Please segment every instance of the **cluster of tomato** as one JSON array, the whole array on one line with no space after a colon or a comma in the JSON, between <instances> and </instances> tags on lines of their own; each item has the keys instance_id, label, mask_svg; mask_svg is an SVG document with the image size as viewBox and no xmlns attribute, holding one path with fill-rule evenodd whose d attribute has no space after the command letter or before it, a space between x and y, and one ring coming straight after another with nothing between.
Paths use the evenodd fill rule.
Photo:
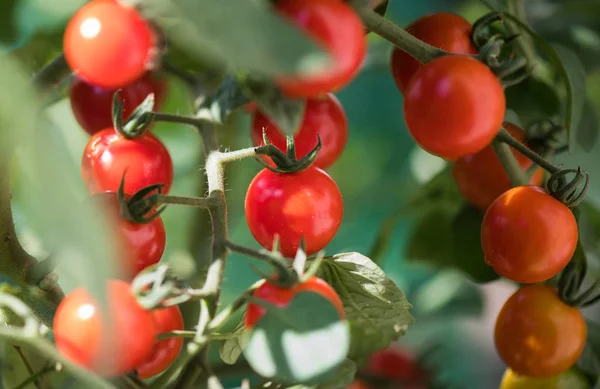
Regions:
<instances>
[{"instance_id":1,"label":"cluster of tomato","mask_svg":"<svg viewBox=\"0 0 600 389\"><path fill-rule=\"evenodd\" d=\"M502 85L494 74L486 65L467 55L448 55L422 65L400 49L395 49L390 62L394 78L405 98L404 110L407 127L418 144L427 151L453 162L453 175L460 191L467 202L485 213L481 231L481 240L486 262L500 275L519 283L532 284L520 288L505 304L497 319L495 333L497 350L508 366L517 374L530 377L549 377L558 375L570 368L581 355L586 339L586 324L579 310L562 301L553 287L539 284L555 276L565 268L575 252L578 236L576 219L569 208L540 187L544 175L539 167L531 177L530 185L512 188L508 176L490 145L502 124L518 141L525 142L525 132L515 124L503 123L506 103ZM437 13L419 19L407 28L410 33L429 44L455 54L478 54L471 41L472 26L460 16L447 13ZM533 163L520 153L512 150L521 168L528 169Z\"/></svg>"}]
</instances>

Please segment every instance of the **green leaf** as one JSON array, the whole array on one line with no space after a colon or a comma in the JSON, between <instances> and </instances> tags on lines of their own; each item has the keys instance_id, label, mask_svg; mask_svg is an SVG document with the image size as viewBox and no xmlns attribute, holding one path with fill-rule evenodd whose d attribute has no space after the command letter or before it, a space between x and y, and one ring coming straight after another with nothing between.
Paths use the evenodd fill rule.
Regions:
<instances>
[{"instance_id":1,"label":"green leaf","mask_svg":"<svg viewBox=\"0 0 600 389\"><path fill-rule=\"evenodd\" d=\"M224 123L229 114L239 107L250 101L247 96L243 94L242 89L237 79L234 75L228 74L213 95L209 96L202 103L198 116L206 118L217 123Z\"/></svg>"},{"instance_id":2,"label":"green leaf","mask_svg":"<svg viewBox=\"0 0 600 389\"><path fill-rule=\"evenodd\" d=\"M576 208L581 212L578 212L577 218L579 234L579 240L584 250L588 263L592 267L591 271L598 268L598 258L600 258L600 209L590 201L586 200Z\"/></svg>"},{"instance_id":3,"label":"green leaf","mask_svg":"<svg viewBox=\"0 0 600 389\"><path fill-rule=\"evenodd\" d=\"M192 56L209 59L222 66L253 72L263 75L274 76L317 73L329 66L330 58L320 47L298 28L287 22L263 2L255 1L223 0L218 1L210 0L147 0L140 3L141 9L145 16L153 20L165 31L170 43Z\"/></svg>"},{"instance_id":4,"label":"green leaf","mask_svg":"<svg viewBox=\"0 0 600 389\"><path fill-rule=\"evenodd\" d=\"M600 128L600 124L597 112L588 99L584 105L582 117L577 130L576 137L577 144L581 146L584 151L589 152L592 150L598 139Z\"/></svg>"},{"instance_id":5,"label":"green leaf","mask_svg":"<svg viewBox=\"0 0 600 389\"><path fill-rule=\"evenodd\" d=\"M279 308L271 305L267 307L267 312L255 325L249 335L248 345L244 350L244 356L253 370L260 375L281 382L316 384L334 377L338 369L346 359L350 343L350 335L347 321L341 320L337 308L328 300L315 292L303 292L296 295L287 307Z\"/></svg>"},{"instance_id":6,"label":"green leaf","mask_svg":"<svg viewBox=\"0 0 600 389\"><path fill-rule=\"evenodd\" d=\"M587 336L587 341L582 355L577 363L577 367L584 372L592 376L600 376L600 324L586 319L588 333Z\"/></svg>"},{"instance_id":7,"label":"green leaf","mask_svg":"<svg viewBox=\"0 0 600 389\"><path fill-rule=\"evenodd\" d=\"M373 262L368 258L358 253L343 253L324 259L316 275L328 282L337 292L343 303L347 318L350 324L352 341L349 357L355 359L369 355L373 352L384 348L404 334L414 320L409 311L412 307L406 299L405 295L391 279Z\"/></svg>"},{"instance_id":8,"label":"green leaf","mask_svg":"<svg viewBox=\"0 0 600 389\"><path fill-rule=\"evenodd\" d=\"M248 334L245 328L245 323L243 315L242 318L232 331L232 337L222 341L219 346L219 354L224 363L232 365L236 363L243 351L246 347L249 339Z\"/></svg>"},{"instance_id":9,"label":"green leaf","mask_svg":"<svg viewBox=\"0 0 600 389\"><path fill-rule=\"evenodd\" d=\"M541 80L534 77L530 77L516 85L508 88L505 92L507 103L507 108L513 111L517 114L524 126L527 126L537 121L553 117L560 114L561 103L555 87Z\"/></svg>"},{"instance_id":10,"label":"green leaf","mask_svg":"<svg viewBox=\"0 0 600 389\"><path fill-rule=\"evenodd\" d=\"M286 135L293 135L298 131L303 120L306 106L306 100L291 100L286 98L278 88L269 82L249 78L245 80L243 88L249 98L256 101L259 109Z\"/></svg>"}]
</instances>

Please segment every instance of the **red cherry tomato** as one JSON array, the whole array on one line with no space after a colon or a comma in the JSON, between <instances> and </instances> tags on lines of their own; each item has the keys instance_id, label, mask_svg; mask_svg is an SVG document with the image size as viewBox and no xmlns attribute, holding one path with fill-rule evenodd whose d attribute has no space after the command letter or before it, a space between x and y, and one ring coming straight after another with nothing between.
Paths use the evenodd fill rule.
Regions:
<instances>
[{"instance_id":1,"label":"red cherry tomato","mask_svg":"<svg viewBox=\"0 0 600 389\"><path fill-rule=\"evenodd\" d=\"M121 252L124 256L122 263L124 275L130 280L147 267L159 262L164 252L166 244L166 234L164 224L160 215L156 217L149 223L145 224L131 222L121 217L120 212L117 194L113 192L102 193L103 204L108 212L113 215L115 237L121 248Z\"/></svg>"},{"instance_id":2,"label":"red cherry tomato","mask_svg":"<svg viewBox=\"0 0 600 389\"><path fill-rule=\"evenodd\" d=\"M425 371L417 364L414 357L408 351L397 346L392 346L374 353L370 356L367 365L360 372L369 376L378 378L414 382L422 381L426 375Z\"/></svg>"},{"instance_id":3,"label":"red cherry tomato","mask_svg":"<svg viewBox=\"0 0 600 389\"><path fill-rule=\"evenodd\" d=\"M455 181L462 195L468 203L474 206L484 212L493 201L503 193L511 188L511 183L497 156L491 146L488 146L481 151L475 154L464 157L460 159L454 164L452 172ZM526 136L524 131L516 125L509 123L504 123L503 126L510 134L522 143L526 142ZM512 149L514 155L521 167L525 170L532 166L532 161L523 155ZM530 180L530 184L537 186L541 185L543 178L543 170L538 167Z\"/></svg>"},{"instance_id":4,"label":"red cherry tomato","mask_svg":"<svg viewBox=\"0 0 600 389\"><path fill-rule=\"evenodd\" d=\"M114 94L116 90L103 88L94 86L76 78L71 85L70 92L70 102L73 113L78 122L85 131L92 135L99 131L112 126L112 102ZM150 73L144 76L144 77L121 89L120 94L120 98L124 100L123 120L127 120L131 114L146 98L149 94L154 93L155 101L154 112L157 108L163 93L164 86L162 82L152 77Z\"/></svg>"},{"instance_id":5,"label":"red cherry tomato","mask_svg":"<svg viewBox=\"0 0 600 389\"><path fill-rule=\"evenodd\" d=\"M125 181L125 192L132 194L147 186L155 184L164 184L163 193L168 193L173 182L173 165L169 152L159 139L148 132L135 139L128 139L119 134L113 128L108 128L97 133L91 137L83 153L81 170L83 181L91 194L106 191L117 192L126 169L127 173Z\"/></svg>"},{"instance_id":6,"label":"red cherry tomato","mask_svg":"<svg viewBox=\"0 0 600 389\"><path fill-rule=\"evenodd\" d=\"M306 102L306 109L303 121L298 131L294 137L297 158L301 158L308 154L317 144L320 135L322 146L314 163L315 166L325 169L332 165L342 155L348 136L348 125L346 116L342 106L336 97L332 94L327 94L323 98L311 99ZM253 120L251 134L252 140L255 146L264 145L262 132L265 131L269 142L285 153L286 149L286 138L275 124L270 121L262 112L256 110ZM271 162L270 158L266 157L265 160Z\"/></svg>"},{"instance_id":7,"label":"red cherry tomato","mask_svg":"<svg viewBox=\"0 0 600 389\"><path fill-rule=\"evenodd\" d=\"M487 66L473 58L449 55L433 60L416 72L406 90L404 104L405 121L410 133L419 145L425 150L440 157L452 160L478 152L489 145L501 126L505 112L506 103L502 85Z\"/></svg>"},{"instance_id":8,"label":"red cherry tomato","mask_svg":"<svg viewBox=\"0 0 600 389\"><path fill-rule=\"evenodd\" d=\"M260 286L256 290L253 294L254 298L263 300L277 307L282 308L286 307L298 293L307 292L317 293L331 302L339 312L341 318L344 319L345 315L343 304L339 296L331 286L325 281L314 276L304 282L296 284L293 288L283 288L266 281ZM266 312L266 308L257 304L250 303L247 308L246 315L246 327L249 329L264 316Z\"/></svg>"},{"instance_id":9,"label":"red cherry tomato","mask_svg":"<svg viewBox=\"0 0 600 389\"><path fill-rule=\"evenodd\" d=\"M504 361L515 373L531 377L550 377L555 376L569 369L581 357L587 336L587 327L584 319L579 310L566 304L560 300L555 290L547 285L536 284L522 287L511 296L504 305L497 318L495 328L495 343L499 354Z\"/></svg>"},{"instance_id":10,"label":"red cherry tomato","mask_svg":"<svg viewBox=\"0 0 600 389\"><path fill-rule=\"evenodd\" d=\"M161 373L169 367L177 357L183 345L183 337L173 337L161 341L156 344L152 353L136 370L141 379L146 379ZM184 329L184 321L180 310L176 305L171 307L154 310L152 314L156 324L157 334L160 334Z\"/></svg>"},{"instance_id":11,"label":"red cherry tomato","mask_svg":"<svg viewBox=\"0 0 600 389\"><path fill-rule=\"evenodd\" d=\"M350 6L339 0L279 0L275 7L280 14L297 25L318 43L322 45L332 58L332 63L328 69L319 74L295 77L281 77L276 81L284 93L290 97L299 98L313 98L328 92L335 92L350 82L358 72L366 53L366 43L364 35L365 30L359 17Z\"/></svg>"},{"instance_id":12,"label":"red cherry tomato","mask_svg":"<svg viewBox=\"0 0 600 389\"><path fill-rule=\"evenodd\" d=\"M417 38L433 46L444 50L448 52L460 54L476 54L477 50L473 45L470 38L472 27L470 23L461 16L451 13L442 12L427 15L415 21L406 28L408 32ZM395 47L392 53L391 60L391 69L393 77L400 91L404 94L408 84L413 75L424 65L399 48Z\"/></svg>"},{"instance_id":13,"label":"red cherry tomato","mask_svg":"<svg viewBox=\"0 0 600 389\"><path fill-rule=\"evenodd\" d=\"M486 262L500 275L520 283L535 283L544 281L558 274L566 265L574 254L578 239L578 228L574 215L566 206L539 187L529 186L521 186L509 190L496 199L488 208L482 223L481 240Z\"/></svg>"},{"instance_id":14,"label":"red cherry tomato","mask_svg":"<svg viewBox=\"0 0 600 389\"><path fill-rule=\"evenodd\" d=\"M150 355L155 344L156 330L152 314L141 307L132 293L127 282L116 280L109 280L106 285L108 310L105 316L100 307L84 288L77 288L67 295L59 305L54 320L53 330L58 351L70 360L103 376L108 377L122 375L132 370Z\"/></svg>"},{"instance_id":15,"label":"red cherry tomato","mask_svg":"<svg viewBox=\"0 0 600 389\"><path fill-rule=\"evenodd\" d=\"M65 58L68 64L77 76L96 86L113 89L124 87L142 77L145 72L152 68L157 52L155 34L151 27L132 6L125 5L115 0L94 0L83 5L73 16L67 26L64 37L64 48Z\"/></svg>"},{"instance_id":16,"label":"red cherry tomato","mask_svg":"<svg viewBox=\"0 0 600 389\"><path fill-rule=\"evenodd\" d=\"M324 248L334 237L341 223L343 214L343 200L338 187L331 177L321 169L315 167L311 167L306 170L292 174L278 174L264 168L253 180L250 184L245 198L245 211L247 223L252 234L258 242L264 247L271 250L275 236L279 235L280 249L283 256L293 258L296 253L304 236L307 255L313 254Z\"/></svg>"}]
</instances>

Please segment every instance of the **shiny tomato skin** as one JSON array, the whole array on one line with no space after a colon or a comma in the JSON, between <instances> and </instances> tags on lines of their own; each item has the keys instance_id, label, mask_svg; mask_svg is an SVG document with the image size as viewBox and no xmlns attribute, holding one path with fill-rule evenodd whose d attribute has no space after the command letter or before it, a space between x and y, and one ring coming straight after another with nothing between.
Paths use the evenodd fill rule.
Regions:
<instances>
[{"instance_id":1,"label":"shiny tomato skin","mask_svg":"<svg viewBox=\"0 0 600 389\"><path fill-rule=\"evenodd\" d=\"M341 300L339 296L331 286L326 281L314 276L304 282L296 284L293 288L283 288L266 281L255 290L252 297L263 300L277 307L282 308L286 307L298 293L307 292L317 293L331 302L339 312L341 318L345 319L345 311ZM266 312L266 308L256 304L250 303L247 308L245 320L246 328L250 329L263 317Z\"/></svg>"},{"instance_id":2,"label":"shiny tomato skin","mask_svg":"<svg viewBox=\"0 0 600 389\"><path fill-rule=\"evenodd\" d=\"M455 159L478 152L490 144L502 124L506 108L506 102L502 85L488 67L474 58L448 55L431 61L415 73L407 87L404 102L405 121L410 133L415 140L425 151L449 160Z\"/></svg>"},{"instance_id":3,"label":"shiny tomato skin","mask_svg":"<svg viewBox=\"0 0 600 389\"><path fill-rule=\"evenodd\" d=\"M103 88L116 89L127 86L144 75L153 65L157 53L155 33L149 23L145 21L134 7L122 4L114 0L93 0L83 5L71 18L66 28L63 41L65 57L68 64L78 77L89 83Z\"/></svg>"},{"instance_id":4,"label":"shiny tomato skin","mask_svg":"<svg viewBox=\"0 0 600 389\"><path fill-rule=\"evenodd\" d=\"M338 99L332 94L328 94L321 98L307 100L306 109L302 123L294 138L297 159L301 158L308 154L317 144L320 135L322 145L314 165L323 169L327 169L341 156L348 138L348 124L346 115ZM257 110L254 114L251 131L252 140L255 146L264 145L262 132L265 131L269 142L285 153L286 149L286 138L278 127L265 115ZM274 165L269 157L264 157L267 161Z\"/></svg>"},{"instance_id":5,"label":"shiny tomato skin","mask_svg":"<svg viewBox=\"0 0 600 389\"><path fill-rule=\"evenodd\" d=\"M500 196L488 207L482 222L481 239L485 260L500 275L519 283L533 283L542 282L558 274L572 258L578 241L578 227L574 215L566 206L539 187L531 186L519 186L511 189Z\"/></svg>"},{"instance_id":6,"label":"shiny tomato skin","mask_svg":"<svg viewBox=\"0 0 600 389\"><path fill-rule=\"evenodd\" d=\"M503 193L511 188L511 183L496 154L491 146L487 146L478 153L461 158L453 165L452 173L459 190L466 201L484 213L490 204ZM510 123L504 123L503 126L510 134L522 143L526 143L526 133L519 127ZM511 149L517 161L524 171L527 169L534 163L523 155L513 149ZM538 167L530 180L531 185L537 186L541 185L543 178L543 170Z\"/></svg>"},{"instance_id":7,"label":"shiny tomato skin","mask_svg":"<svg viewBox=\"0 0 600 389\"><path fill-rule=\"evenodd\" d=\"M301 237L304 237L307 255L315 254L322 249L332 240L340 226L343 215L343 200L338 187L331 177L324 171L316 167L311 167L298 173L288 174L278 174L264 168L253 180L248 187L245 202L245 210L246 218L250 231L259 244L271 251L274 237L279 235L280 249L283 256L290 258L294 258L300 245Z\"/></svg>"},{"instance_id":8,"label":"shiny tomato skin","mask_svg":"<svg viewBox=\"0 0 600 389\"><path fill-rule=\"evenodd\" d=\"M525 286L516 291L507 301L502 308L497 318L495 328L495 342L498 353L504 361L515 373L526 376L539 378L552 377L567 371L581 357L587 336L587 328L586 323L581 313L576 307L572 307L561 301L555 289L547 285L536 284Z\"/></svg>"},{"instance_id":9,"label":"shiny tomato skin","mask_svg":"<svg viewBox=\"0 0 600 389\"><path fill-rule=\"evenodd\" d=\"M173 337L157 342L151 355L140 365L136 369L140 378L147 379L161 373L169 367L178 356L183 344L183 337ZM152 315L156 324L157 335L173 331L184 330L184 319L178 306L172 306L170 307L157 309L152 311Z\"/></svg>"},{"instance_id":10,"label":"shiny tomato skin","mask_svg":"<svg viewBox=\"0 0 600 389\"><path fill-rule=\"evenodd\" d=\"M77 121L83 129L91 135L104 129L112 126L112 102L114 94L117 90L102 88L89 84L82 80L75 78L72 83L70 89L70 104L74 115ZM140 79L122 88L119 94L124 103L123 120L126 121L133 112L146 98L149 94L154 93L155 101L155 105L153 111L156 111L160 103L164 90L165 85L149 73Z\"/></svg>"},{"instance_id":11,"label":"shiny tomato skin","mask_svg":"<svg viewBox=\"0 0 600 389\"><path fill-rule=\"evenodd\" d=\"M151 354L155 341L156 329L152 314L141 307L132 293L128 283L118 280L110 280L106 283L108 310L107 314L103 315L99 306L84 288L80 287L68 294L60 303L55 315L53 328L56 345L59 352L73 362L106 377L120 376L131 371Z\"/></svg>"},{"instance_id":12,"label":"shiny tomato skin","mask_svg":"<svg viewBox=\"0 0 600 389\"><path fill-rule=\"evenodd\" d=\"M469 22L462 17L456 14L445 12L441 12L427 15L411 23L406 29L407 32L426 43L451 53L462 54L477 54L477 50L473 45L470 38L472 26ZM404 94L411 78L423 65L404 51L394 46L391 58L391 69L394 80L400 91Z\"/></svg>"},{"instance_id":13,"label":"shiny tomato skin","mask_svg":"<svg viewBox=\"0 0 600 389\"><path fill-rule=\"evenodd\" d=\"M163 193L168 193L173 182L173 164L169 152L160 140L148 132L135 139L128 139L120 135L113 128L107 128L97 133L90 138L82 156L81 172L84 183L91 194L106 191L117 192L122 179L123 173L127 170L125 182L125 193L132 194L147 186L157 184L164 184Z\"/></svg>"},{"instance_id":14,"label":"shiny tomato skin","mask_svg":"<svg viewBox=\"0 0 600 389\"><path fill-rule=\"evenodd\" d=\"M281 0L276 3L275 8L279 13L304 31L327 51L332 58L332 65L320 74L301 76L287 77L280 77L276 81L280 88L288 97L297 98L314 98L324 93L334 92L340 89L350 82L357 74L366 54L367 47L364 35L365 30L359 17L349 5L340 0Z\"/></svg>"}]
</instances>

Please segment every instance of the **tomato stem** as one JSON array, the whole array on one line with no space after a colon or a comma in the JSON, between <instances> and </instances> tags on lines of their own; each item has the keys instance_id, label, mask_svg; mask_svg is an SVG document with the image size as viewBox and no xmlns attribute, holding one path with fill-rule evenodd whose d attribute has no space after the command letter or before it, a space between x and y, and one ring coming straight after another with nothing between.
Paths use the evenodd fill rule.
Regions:
<instances>
[{"instance_id":1,"label":"tomato stem","mask_svg":"<svg viewBox=\"0 0 600 389\"><path fill-rule=\"evenodd\" d=\"M518 49L523 55L530 65L536 62L538 58L533 41L528 34L522 34L519 39L515 42ZM527 23L526 19L525 4L525 0L507 0L508 12L514 15L514 17L524 23ZM509 19L505 21L508 30L514 33L520 33L521 28Z\"/></svg>"},{"instance_id":2,"label":"tomato stem","mask_svg":"<svg viewBox=\"0 0 600 389\"><path fill-rule=\"evenodd\" d=\"M520 142L516 139L507 131L503 128L501 128L495 139L506 144L525 156L538 165L550 173L553 174L559 171L561 169L554 165L532 150Z\"/></svg>"},{"instance_id":3,"label":"tomato stem","mask_svg":"<svg viewBox=\"0 0 600 389\"><path fill-rule=\"evenodd\" d=\"M525 173L519 164L510 148L507 144L495 139L491 145L509 178L512 186L514 187L523 185L527 185L527 179Z\"/></svg>"},{"instance_id":4,"label":"tomato stem","mask_svg":"<svg viewBox=\"0 0 600 389\"><path fill-rule=\"evenodd\" d=\"M438 57L449 54L443 50L434 47L416 38L404 29L394 24L367 7L356 6L356 11L362 19L367 29L387 40L422 63L426 63Z\"/></svg>"}]
</instances>

